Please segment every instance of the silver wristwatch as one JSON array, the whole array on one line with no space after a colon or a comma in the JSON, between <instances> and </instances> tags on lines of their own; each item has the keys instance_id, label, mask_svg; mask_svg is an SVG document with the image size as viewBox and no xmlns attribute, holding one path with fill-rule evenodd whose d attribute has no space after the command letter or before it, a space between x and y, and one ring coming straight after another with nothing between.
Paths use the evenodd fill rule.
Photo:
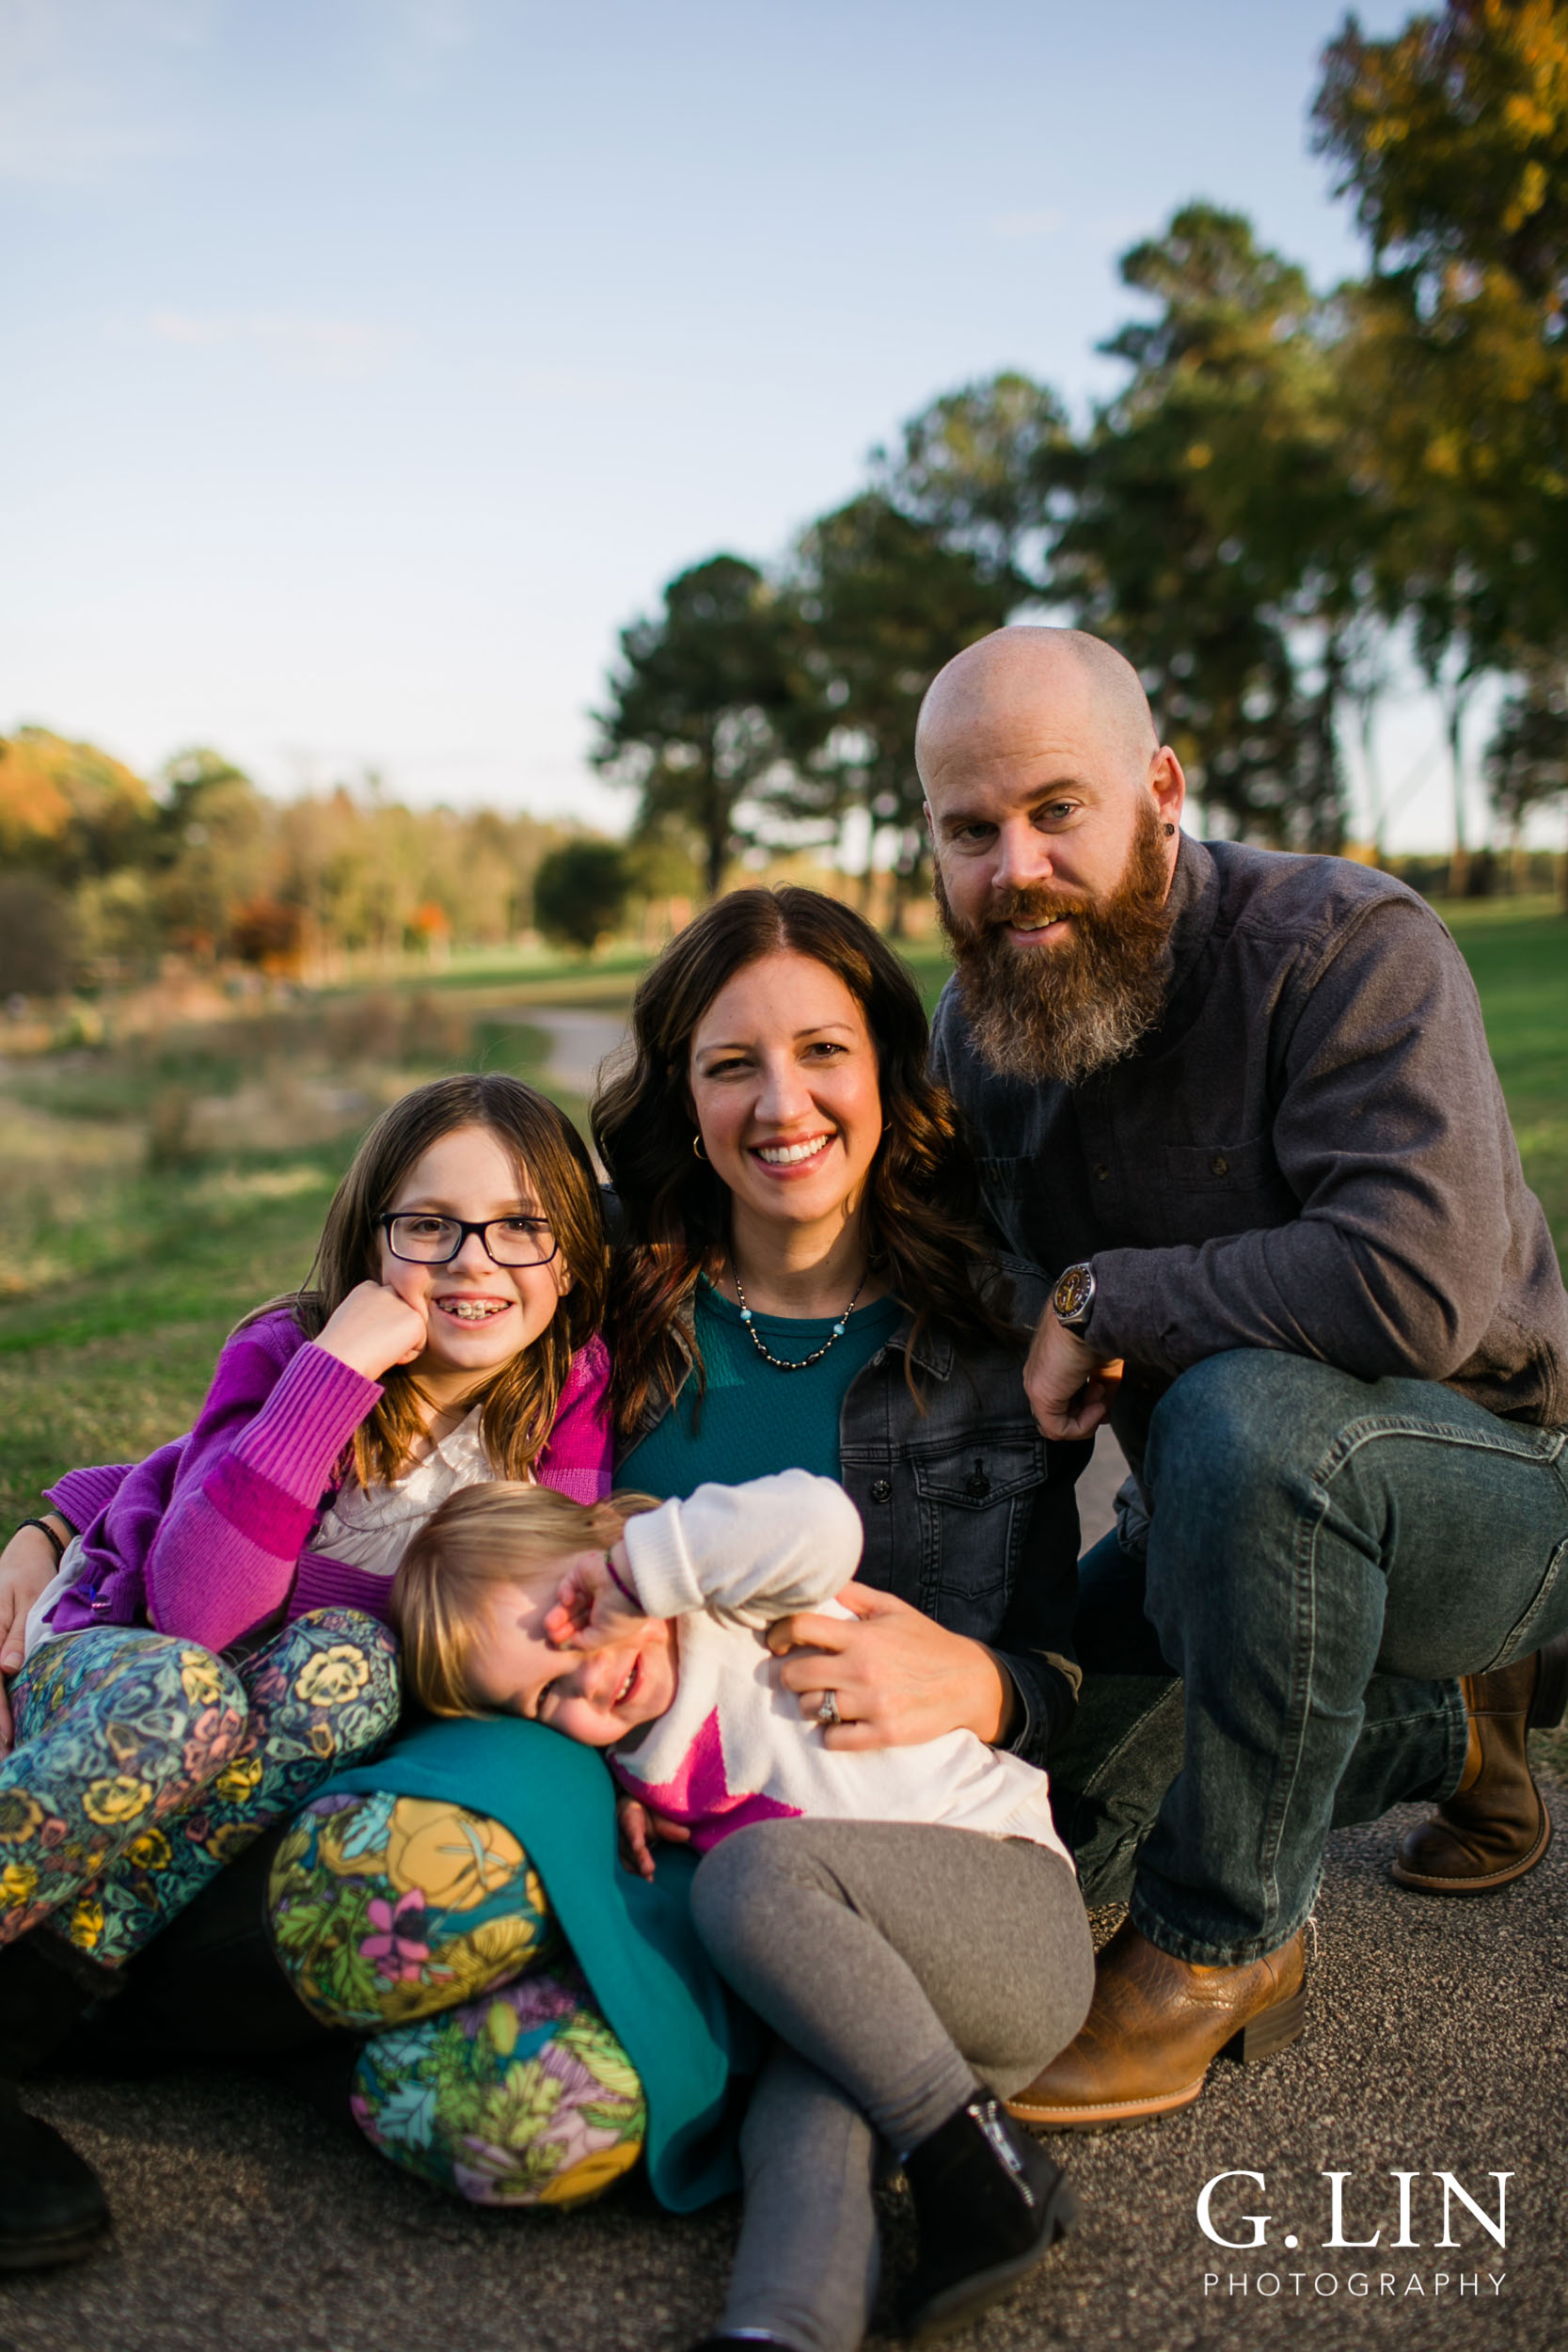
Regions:
<instances>
[{"instance_id":1,"label":"silver wristwatch","mask_svg":"<svg viewBox=\"0 0 1568 2352\"><path fill-rule=\"evenodd\" d=\"M1066 1328L1081 1336L1085 1333L1093 1312L1096 1295L1096 1279L1092 1266L1085 1262L1068 1266L1059 1278L1052 1295L1052 1306L1058 1321Z\"/></svg>"}]
</instances>

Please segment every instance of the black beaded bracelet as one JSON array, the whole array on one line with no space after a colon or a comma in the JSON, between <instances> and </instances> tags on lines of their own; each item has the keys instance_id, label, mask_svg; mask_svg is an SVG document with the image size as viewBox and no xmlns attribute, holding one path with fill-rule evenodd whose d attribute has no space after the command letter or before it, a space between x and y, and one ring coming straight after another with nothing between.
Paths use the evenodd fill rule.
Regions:
<instances>
[{"instance_id":1,"label":"black beaded bracelet","mask_svg":"<svg viewBox=\"0 0 1568 2352\"><path fill-rule=\"evenodd\" d=\"M22 1519L13 1533L19 1534L26 1527L37 1527L46 1537L54 1550L57 1569L63 1560L65 1545L52 1525L42 1518L31 1517Z\"/></svg>"}]
</instances>

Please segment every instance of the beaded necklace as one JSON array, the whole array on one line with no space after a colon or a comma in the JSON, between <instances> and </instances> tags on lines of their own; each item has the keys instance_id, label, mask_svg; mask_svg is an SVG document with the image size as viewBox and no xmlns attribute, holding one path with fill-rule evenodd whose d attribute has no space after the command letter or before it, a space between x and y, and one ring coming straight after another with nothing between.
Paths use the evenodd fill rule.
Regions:
<instances>
[{"instance_id":1,"label":"beaded necklace","mask_svg":"<svg viewBox=\"0 0 1568 2352\"><path fill-rule=\"evenodd\" d=\"M805 1369L820 1360L842 1335L856 1306L867 1277L864 1271L842 1316L834 1323L829 1340L802 1359L783 1359L772 1354L756 1330L752 1311L747 1305L736 1264L732 1255L730 1268L736 1288L741 1319L758 1354L771 1366L784 1372Z\"/></svg>"}]
</instances>

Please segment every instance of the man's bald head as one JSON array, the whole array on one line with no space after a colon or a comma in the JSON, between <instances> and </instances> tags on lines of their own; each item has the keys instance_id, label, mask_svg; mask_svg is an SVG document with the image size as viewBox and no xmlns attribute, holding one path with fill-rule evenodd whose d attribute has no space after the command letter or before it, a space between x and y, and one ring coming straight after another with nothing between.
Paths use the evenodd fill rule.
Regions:
<instances>
[{"instance_id":1,"label":"man's bald head","mask_svg":"<svg viewBox=\"0 0 1568 2352\"><path fill-rule=\"evenodd\" d=\"M1147 696L1136 671L1113 646L1085 631L1019 626L1001 629L962 651L939 673L923 702L917 732L916 761L927 788L955 756L1004 759L1030 753L1040 738L1063 730L1101 744L1115 770L1133 784L1144 785L1160 742Z\"/></svg>"},{"instance_id":2,"label":"man's bald head","mask_svg":"<svg viewBox=\"0 0 1568 2352\"><path fill-rule=\"evenodd\" d=\"M999 631L958 655L933 681L921 713L916 749L931 829L936 898L955 951L958 986L975 1046L999 1072L1073 1083L1126 1054L1157 1018L1164 998L1169 888L1177 867L1184 780L1174 752L1159 743L1145 693L1133 668L1107 644L1082 631L1022 627Z\"/></svg>"}]
</instances>

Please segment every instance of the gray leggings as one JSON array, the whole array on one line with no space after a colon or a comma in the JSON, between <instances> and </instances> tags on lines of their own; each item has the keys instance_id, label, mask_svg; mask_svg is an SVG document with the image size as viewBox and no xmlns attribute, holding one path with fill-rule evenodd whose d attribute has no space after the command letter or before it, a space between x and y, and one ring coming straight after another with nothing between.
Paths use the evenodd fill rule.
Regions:
<instances>
[{"instance_id":1,"label":"gray leggings","mask_svg":"<svg viewBox=\"0 0 1568 2352\"><path fill-rule=\"evenodd\" d=\"M758 1824L736 1833L705 1857L693 1882L693 1919L716 1966L781 2040L759 2078L741 2137L747 2209L721 2329L764 2332L801 2352L852 2352L868 2326L879 2268L871 2184L878 2139L900 2158L965 2105L980 2084L1005 2096L1027 2084L1072 2037L1087 2012L1095 1974L1087 1918L1069 1866L1045 1847L942 1826L800 1820Z\"/></svg>"}]
</instances>

